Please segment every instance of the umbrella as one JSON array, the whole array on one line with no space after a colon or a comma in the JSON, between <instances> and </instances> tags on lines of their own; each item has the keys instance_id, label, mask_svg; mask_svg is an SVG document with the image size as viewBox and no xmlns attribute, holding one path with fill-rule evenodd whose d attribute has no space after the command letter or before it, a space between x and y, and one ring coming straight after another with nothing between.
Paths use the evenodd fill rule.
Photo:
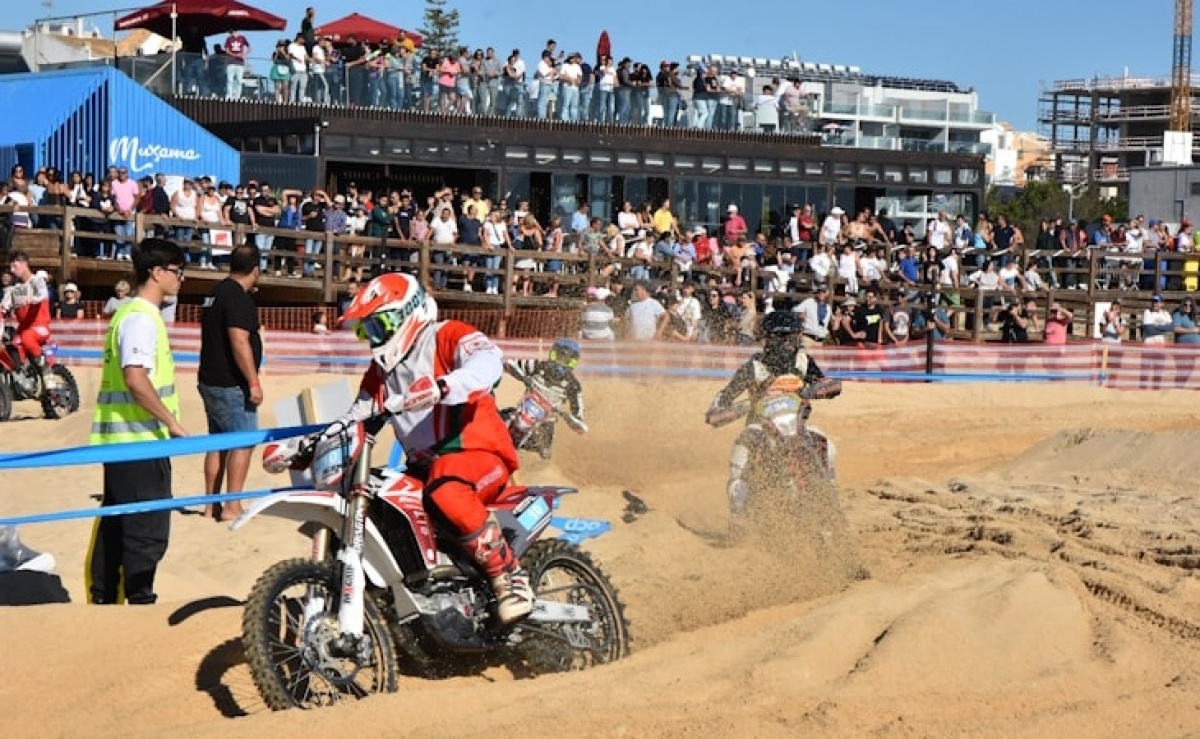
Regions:
<instances>
[{"instance_id":1,"label":"umbrella","mask_svg":"<svg viewBox=\"0 0 1200 739\"><path fill-rule=\"evenodd\" d=\"M287 23L285 19L233 0L164 0L116 20L113 27L118 31L126 31L140 28L149 30L161 36L172 39L188 28L193 27L206 37L234 30L257 31L286 29ZM173 13L177 15L176 19L171 18Z\"/></svg>"},{"instance_id":2,"label":"umbrella","mask_svg":"<svg viewBox=\"0 0 1200 739\"><path fill-rule=\"evenodd\" d=\"M356 13L352 14L318 27L315 31L318 37L328 37L336 44L345 44L352 34L357 40L370 43L377 43L384 40L394 41L402 37L409 38L417 48L422 46L423 38L421 34L403 29Z\"/></svg>"},{"instance_id":3,"label":"umbrella","mask_svg":"<svg viewBox=\"0 0 1200 739\"><path fill-rule=\"evenodd\" d=\"M611 56L611 44L608 32L605 30L600 35L597 47L597 61L607 56Z\"/></svg>"}]
</instances>

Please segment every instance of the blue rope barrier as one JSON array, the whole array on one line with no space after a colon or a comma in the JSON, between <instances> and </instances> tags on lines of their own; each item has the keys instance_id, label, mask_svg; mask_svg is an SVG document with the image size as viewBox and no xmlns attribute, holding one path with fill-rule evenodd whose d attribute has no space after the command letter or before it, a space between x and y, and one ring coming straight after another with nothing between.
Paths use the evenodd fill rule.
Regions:
<instances>
[{"instance_id":1,"label":"blue rope barrier","mask_svg":"<svg viewBox=\"0 0 1200 739\"><path fill-rule=\"evenodd\" d=\"M305 426L235 432L157 441L135 442L5 454L0 455L0 470L28 469L96 464L113 462L136 461L194 455L208 452L251 447L267 442L302 436L322 430L324 425Z\"/></svg>"},{"instance_id":2,"label":"blue rope barrier","mask_svg":"<svg viewBox=\"0 0 1200 739\"><path fill-rule=\"evenodd\" d=\"M214 495L205 495L147 501L115 505L0 518L0 526L54 522L85 518L127 515L177 509L192 506L260 498L279 493L285 493L309 489L294 487L279 488L247 491Z\"/></svg>"}]
</instances>

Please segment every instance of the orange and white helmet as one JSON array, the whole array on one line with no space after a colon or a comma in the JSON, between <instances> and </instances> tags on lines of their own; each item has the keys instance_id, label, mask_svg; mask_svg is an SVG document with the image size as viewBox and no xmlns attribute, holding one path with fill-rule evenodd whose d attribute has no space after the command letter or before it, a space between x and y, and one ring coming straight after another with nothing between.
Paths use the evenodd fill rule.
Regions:
<instances>
[{"instance_id":1,"label":"orange and white helmet","mask_svg":"<svg viewBox=\"0 0 1200 739\"><path fill-rule=\"evenodd\" d=\"M353 323L358 339L369 342L375 362L386 372L390 372L403 361L424 329L437 320L437 305L413 276L399 273L388 273L375 278L364 288L357 293L341 319L342 324Z\"/></svg>"}]
</instances>

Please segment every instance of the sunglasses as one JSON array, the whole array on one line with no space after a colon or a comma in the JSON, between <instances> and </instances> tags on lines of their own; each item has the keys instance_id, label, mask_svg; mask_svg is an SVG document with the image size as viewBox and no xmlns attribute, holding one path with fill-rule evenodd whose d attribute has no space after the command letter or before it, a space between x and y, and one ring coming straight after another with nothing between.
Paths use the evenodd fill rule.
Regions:
<instances>
[{"instance_id":1,"label":"sunglasses","mask_svg":"<svg viewBox=\"0 0 1200 739\"><path fill-rule=\"evenodd\" d=\"M163 270L169 272L173 274L181 281L183 281L185 277L185 272L183 267L175 266L170 266L168 267L162 267Z\"/></svg>"}]
</instances>

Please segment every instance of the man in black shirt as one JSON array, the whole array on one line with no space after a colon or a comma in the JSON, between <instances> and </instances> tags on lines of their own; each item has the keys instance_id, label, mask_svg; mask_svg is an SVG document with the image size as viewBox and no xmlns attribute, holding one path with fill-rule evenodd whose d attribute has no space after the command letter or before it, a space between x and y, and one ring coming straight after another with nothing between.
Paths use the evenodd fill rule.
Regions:
<instances>
[{"instance_id":1,"label":"man in black shirt","mask_svg":"<svg viewBox=\"0 0 1200 739\"><path fill-rule=\"evenodd\" d=\"M249 294L260 276L258 249L245 244L232 250L230 261L230 276L216 286L204 302L201 317L201 347L198 374L199 391L204 404L210 434L257 429L257 408L264 400L258 372L263 357L257 307ZM207 453L204 466L206 494L219 494L224 479L226 491L231 493L243 491L253 448ZM242 514L241 502L232 502L221 506L205 506L205 516L216 516L220 521L231 521Z\"/></svg>"},{"instance_id":2,"label":"man in black shirt","mask_svg":"<svg viewBox=\"0 0 1200 739\"><path fill-rule=\"evenodd\" d=\"M853 320L853 328L856 338L865 346L872 348L881 344L881 330L887 319L887 311L878 302L878 294L876 289L868 288L866 292L866 302L855 310Z\"/></svg>"}]
</instances>

